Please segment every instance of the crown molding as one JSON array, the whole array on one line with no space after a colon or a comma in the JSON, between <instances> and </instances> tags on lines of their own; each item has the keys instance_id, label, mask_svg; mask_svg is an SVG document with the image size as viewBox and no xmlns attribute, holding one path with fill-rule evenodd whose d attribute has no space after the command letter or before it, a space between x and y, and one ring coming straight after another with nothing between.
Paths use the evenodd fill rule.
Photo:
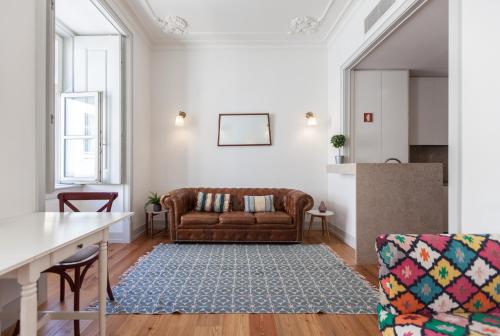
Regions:
<instances>
[{"instance_id":1,"label":"crown molding","mask_svg":"<svg viewBox=\"0 0 500 336\"><path fill-rule=\"evenodd\" d=\"M327 32L327 33L324 37L323 42L329 47L331 43L335 37L345 24L350 18L353 12L358 8L361 3L361 0L348 0L348 1L341 10L340 14L338 16L335 20L331 25Z\"/></svg>"},{"instance_id":2,"label":"crown molding","mask_svg":"<svg viewBox=\"0 0 500 336\"><path fill-rule=\"evenodd\" d=\"M327 47L325 43L317 41L313 42L294 42L279 40L215 40L211 41L203 40L192 40L188 41L181 41L159 44L155 44L151 50L156 51L191 50L208 49L285 49L321 49L326 51Z\"/></svg>"},{"instance_id":3,"label":"crown molding","mask_svg":"<svg viewBox=\"0 0 500 336\"><path fill-rule=\"evenodd\" d=\"M141 29L148 37L154 50L158 50L178 48L184 48L190 46L218 46L235 45L264 46L271 47L275 45L280 48L285 47L317 47L321 46L326 47L331 36L337 25L342 22L343 18L347 11L356 0L348 0L348 2L343 8L340 15L336 18L332 24L324 25L325 33L320 32L311 34L292 34L292 39L289 31L279 32L234 32L230 33L214 32L192 32L188 30L184 35L178 36L172 34L168 35L161 32L161 26L156 23L156 14L152 13L146 8L147 4L144 0L125 0L121 2L127 3L127 7L133 12L136 19L140 24ZM326 23L327 16L331 13L331 9L337 0L330 0L318 20L321 24ZM151 20L144 22L147 16Z\"/></svg>"}]
</instances>

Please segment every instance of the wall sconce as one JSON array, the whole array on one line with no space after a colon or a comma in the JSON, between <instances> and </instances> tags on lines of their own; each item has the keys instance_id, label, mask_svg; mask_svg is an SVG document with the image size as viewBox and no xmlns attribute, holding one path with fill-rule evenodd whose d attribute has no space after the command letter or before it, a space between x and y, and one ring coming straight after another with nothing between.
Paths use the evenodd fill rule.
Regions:
<instances>
[{"instance_id":1,"label":"wall sconce","mask_svg":"<svg viewBox=\"0 0 500 336\"><path fill-rule=\"evenodd\" d=\"M186 115L186 113L182 111L179 111L179 113L176 117L175 122L175 126L181 127L184 126Z\"/></svg>"},{"instance_id":2,"label":"wall sconce","mask_svg":"<svg viewBox=\"0 0 500 336\"><path fill-rule=\"evenodd\" d=\"M313 126L317 125L317 119L313 112L307 112L306 115L307 125L309 126Z\"/></svg>"}]
</instances>

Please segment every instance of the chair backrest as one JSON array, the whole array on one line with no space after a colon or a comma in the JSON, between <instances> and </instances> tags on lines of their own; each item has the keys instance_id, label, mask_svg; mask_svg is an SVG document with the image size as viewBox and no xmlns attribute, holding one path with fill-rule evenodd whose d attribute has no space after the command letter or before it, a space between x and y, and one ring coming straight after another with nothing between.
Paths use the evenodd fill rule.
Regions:
<instances>
[{"instance_id":1,"label":"chair backrest","mask_svg":"<svg viewBox=\"0 0 500 336\"><path fill-rule=\"evenodd\" d=\"M422 234L418 235L404 234L380 235L375 242L379 259L379 279L381 290L381 304L385 310L393 314L421 314L426 315L440 313L460 312L483 313L500 312L500 244L499 237L495 235L457 234Z\"/></svg>"},{"instance_id":2,"label":"chair backrest","mask_svg":"<svg viewBox=\"0 0 500 336\"><path fill-rule=\"evenodd\" d=\"M64 212L65 205L75 212L80 212L80 210L73 204L69 201L91 201L108 200L105 204L95 211L98 212L104 212L102 211L110 212L114 201L115 201L118 196L118 192L66 192L58 194L59 206L59 211Z\"/></svg>"}]
</instances>

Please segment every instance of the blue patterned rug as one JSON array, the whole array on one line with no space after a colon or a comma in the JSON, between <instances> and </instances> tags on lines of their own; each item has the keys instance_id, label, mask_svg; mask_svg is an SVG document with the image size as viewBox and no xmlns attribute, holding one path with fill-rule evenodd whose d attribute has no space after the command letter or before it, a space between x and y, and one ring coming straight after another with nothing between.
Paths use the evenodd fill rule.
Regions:
<instances>
[{"instance_id":1,"label":"blue patterned rug","mask_svg":"<svg viewBox=\"0 0 500 336\"><path fill-rule=\"evenodd\" d=\"M140 258L136 264L122 276L120 283L113 289L116 301L109 304L107 310L109 314L168 314L177 312L184 313L306 313L375 314L378 301L378 293L363 277L348 266L325 245L194 244L160 244L154 248L152 252Z\"/></svg>"}]
</instances>

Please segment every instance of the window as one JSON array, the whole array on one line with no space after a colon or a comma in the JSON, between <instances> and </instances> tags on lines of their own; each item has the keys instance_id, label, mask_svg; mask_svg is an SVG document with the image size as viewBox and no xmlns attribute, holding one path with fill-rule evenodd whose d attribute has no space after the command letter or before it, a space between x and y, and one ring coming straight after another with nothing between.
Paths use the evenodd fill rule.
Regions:
<instances>
[{"instance_id":1,"label":"window","mask_svg":"<svg viewBox=\"0 0 500 336\"><path fill-rule=\"evenodd\" d=\"M48 184L56 188L61 185L102 184L122 185L123 159L122 150L124 142L123 131L122 72L122 39L121 35L89 36L62 35L62 33L55 36L55 51L54 55L55 69L54 75L55 93L55 109L51 119L52 132L49 136L52 164L48 171Z\"/></svg>"},{"instance_id":2,"label":"window","mask_svg":"<svg viewBox=\"0 0 500 336\"><path fill-rule=\"evenodd\" d=\"M60 157L59 178L60 183L97 183L101 182L102 132L101 126L102 114L102 105L101 92L85 92L83 93L66 93L61 95L61 112L59 138Z\"/></svg>"}]
</instances>

